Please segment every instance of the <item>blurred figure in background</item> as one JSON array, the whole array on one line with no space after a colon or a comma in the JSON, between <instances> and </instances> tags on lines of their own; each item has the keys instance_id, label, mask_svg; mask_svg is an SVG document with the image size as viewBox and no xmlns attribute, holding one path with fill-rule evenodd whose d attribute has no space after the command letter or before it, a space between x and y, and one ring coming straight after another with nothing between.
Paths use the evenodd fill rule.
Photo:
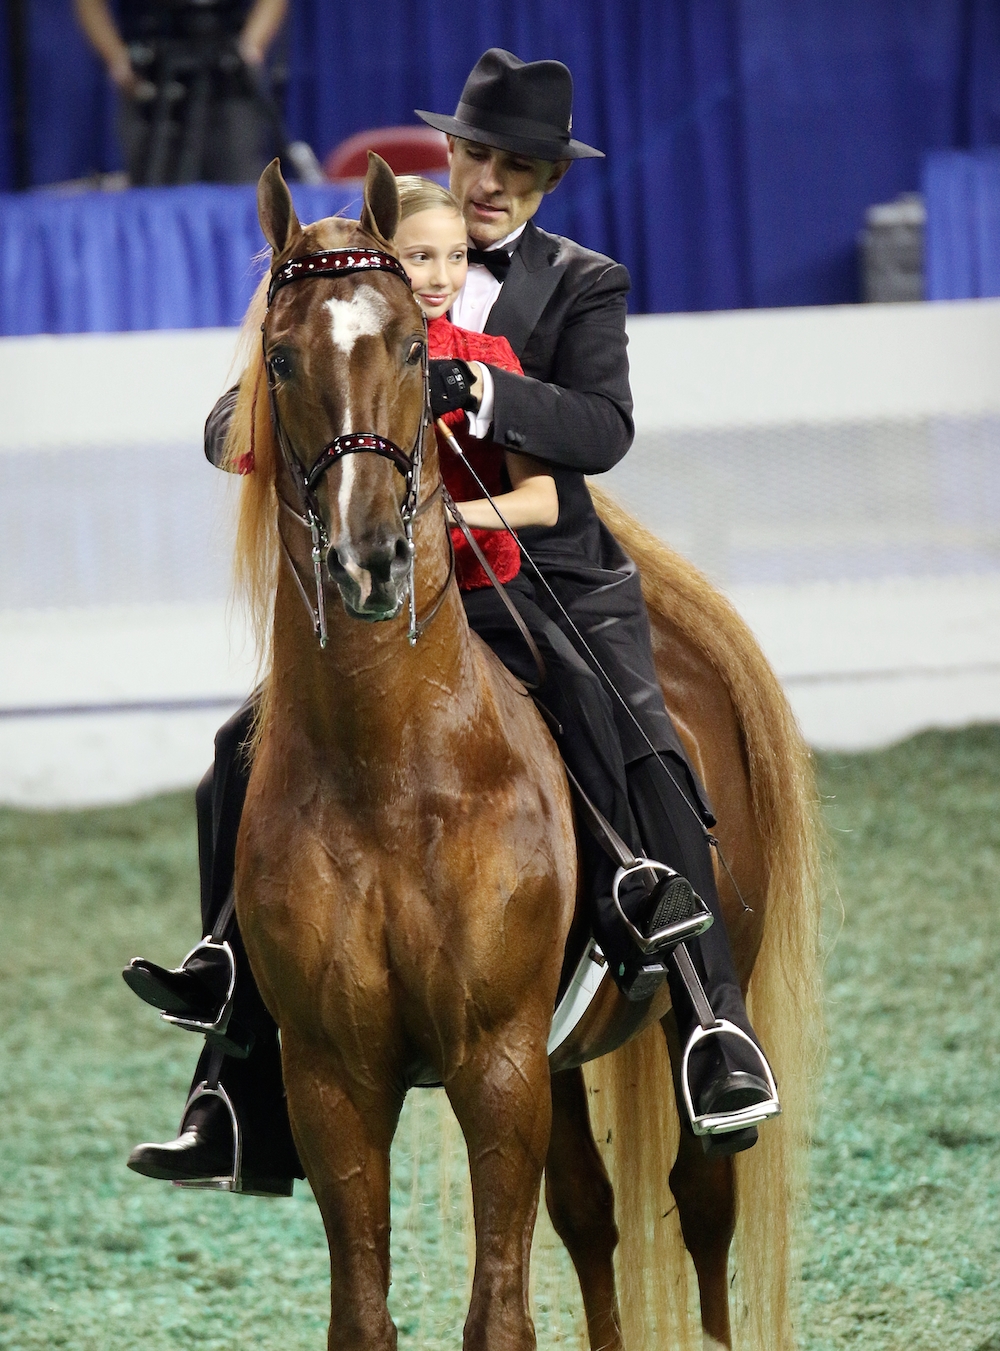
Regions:
<instances>
[{"instance_id":1,"label":"blurred figure in background","mask_svg":"<svg viewBox=\"0 0 1000 1351\"><path fill-rule=\"evenodd\" d=\"M284 19L288 0L120 0L117 20L108 0L73 0L78 21L121 95L120 130L128 175L133 185L156 185L202 181L233 183L256 181L268 161L284 146L280 118L268 85L264 61Z\"/></svg>"}]
</instances>

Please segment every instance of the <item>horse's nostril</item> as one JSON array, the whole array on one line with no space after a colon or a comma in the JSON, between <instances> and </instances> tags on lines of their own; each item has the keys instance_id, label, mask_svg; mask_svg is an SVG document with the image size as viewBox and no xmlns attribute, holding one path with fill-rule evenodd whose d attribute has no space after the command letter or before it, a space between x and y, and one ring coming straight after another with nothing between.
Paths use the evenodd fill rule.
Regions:
<instances>
[{"instance_id":1,"label":"horse's nostril","mask_svg":"<svg viewBox=\"0 0 1000 1351\"><path fill-rule=\"evenodd\" d=\"M330 576L339 586L354 585L367 597L381 592L386 588L396 591L403 584L408 573L412 557L412 548L404 536L397 535L377 541L369 541L366 548L347 543L329 548L327 556L327 565Z\"/></svg>"}]
</instances>

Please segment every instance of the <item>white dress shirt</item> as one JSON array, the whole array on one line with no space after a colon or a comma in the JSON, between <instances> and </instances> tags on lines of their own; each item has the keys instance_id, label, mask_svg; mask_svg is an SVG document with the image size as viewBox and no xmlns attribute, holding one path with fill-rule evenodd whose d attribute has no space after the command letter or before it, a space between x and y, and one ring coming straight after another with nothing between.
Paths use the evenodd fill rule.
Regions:
<instances>
[{"instance_id":1,"label":"white dress shirt","mask_svg":"<svg viewBox=\"0 0 1000 1351\"><path fill-rule=\"evenodd\" d=\"M483 264L471 264L469 268L465 284L452 305L451 320L456 326L481 334L503 285ZM487 438L493 418L494 388L492 376L486 364L478 363L483 377L483 395L478 413L467 412L471 433L478 438ZM505 238L489 246L488 251L503 249L512 252L510 247L519 239L525 228L524 223Z\"/></svg>"}]
</instances>

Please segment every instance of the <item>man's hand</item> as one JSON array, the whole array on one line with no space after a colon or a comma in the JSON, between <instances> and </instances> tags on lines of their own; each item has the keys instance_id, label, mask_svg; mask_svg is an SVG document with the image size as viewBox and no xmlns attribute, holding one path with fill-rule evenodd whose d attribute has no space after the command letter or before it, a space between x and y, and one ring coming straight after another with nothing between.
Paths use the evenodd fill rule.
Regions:
<instances>
[{"instance_id":1,"label":"man's hand","mask_svg":"<svg viewBox=\"0 0 1000 1351\"><path fill-rule=\"evenodd\" d=\"M287 0L255 0L247 16L237 42L237 49L242 60L251 68L259 68L263 66L268 51L284 19L287 8Z\"/></svg>"},{"instance_id":2,"label":"man's hand","mask_svg":"<svg viewBox=\"0 0 1000 1351\"><path fill-rule=\"evenodd\" d=\"M429 375L432 412L435 418L457 409L475 412L479 409L483 392L483 379L479 363L468 363L455 359L436 359L429 362Z\"/></svg>"},{"instance_id":3,"label":"man's hand","mask_svg":"<svg viewBox=\"0 0 1000 1351\"><path fill-rule=\"evenodd\" d=\"M132 65L127 49L107 63L107 70L110 78L120 93L129 98L135 98L142 84Z\"/></svg>"},{"instance_id":4,"label":"man's hand","mask_svg":"<svg viewBox=\"0 0 1000 1351\"><path fill-rule=\"evenodd\" d=\"M74 0L74 9L79 23L92 46L104 62L110 78L121 93L127 97L135 97L141 83L132 66L128 49L118 29L116 21L107 0Z\"/></svg>"}]
</instances>

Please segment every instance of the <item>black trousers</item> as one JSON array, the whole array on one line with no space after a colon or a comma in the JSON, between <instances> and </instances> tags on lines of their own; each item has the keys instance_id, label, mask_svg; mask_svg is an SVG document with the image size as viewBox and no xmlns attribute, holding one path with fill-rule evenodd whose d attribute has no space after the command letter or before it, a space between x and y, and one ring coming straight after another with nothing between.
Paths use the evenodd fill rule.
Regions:
<instances>
[{"instance_id":1,"label":"black trousers","mask_svg":"<svg viewBox=\"0 0 1000 1351\"><path fill-rule=\"evenodd\" d=\"M591 670L600 673L600 682L608 696L625 763L627 793L641 842L650 856L686 876L713 913L714 926L688 947L716 1015L730 1020L756 1042L735 971L716 886L706 828L716 824L709 797L689 761L665 706L653 655L649 621L637 568L609 531L601 525L599 544L593 551L598 560L572 550L534 551L548 587L536 580L532 589L540 605L562 630ZM755 1053L733 1039L717 1041L694 1059L694 1080L711 1069L716 1051L730 1069L760 1073ZM682 1047L698 1022L687 991L672 969L669 981Z\"/></svg>"},{"instance_id":2,"label":"black trousers","mask_svg":"<svg viewBox=\"0 0 1000 1351\"><path fill-rule=\"evenodd\" d=\"M544 574L583 637L583 643L542 588L532 586L523 573L506 588L550 664L549 679L538 695L557 712L564 731L557 739L564 759L587 793L635 852L643 852L685 876L713 913L714 925L688 947L717 1017L726 1017L755 1041L736 973L718 895L706 827L714 822L708 796L689 763L665 707L654 664L648 621L637 572L627 558L622 568L598 569L587 560L549 559ZM464 597L471 625L514 673L527 682L534 679L534 663L499 597L491 588ZM754 1052L727 1038L693 1059L695 1080L712 1070L716 1051L730 1070L760 1071ZM682 1047L698 1023L684 983L671 967L668 979ZM615 867L603 852L593 846L583 854L594 873L589 890L594 896L607 891ZM606 677L620 693L629 711L610 689ZM627 763L622 748L633 751Z\"/></svg>"},{"instance_id":3,"label":"black trousers","mask_svg":"<svg viewBox=\"0 0 1000 1351\"><path fill-rule=\"evenodd\" d=\"M676 740L659 755L647 749L626 765L615 703L603 678L538 600L535 590L522 573L506 589L540 649L548 676L533 694L544 707L564 760L587 794L635 852L644 852L685 875L712 910L716 923L689 947L715 1011L752 1035L735 972L719 903L703 819L707 801ZM266 1176L303 1176L293 1149L284 1104L276 1026L260 1000L234 920L226 932L235 952L238 972L233 1017L254 1030L255 1042L248 1059L240 1060L204 1049L191 1087L216 1079L226 1088L244 1127L245 1167ZM211 933L232 887L236 840L251 766L244 747L253 721L253 697L217 733L215 762L197 789L203 930ZM533 657L500 597L490 588L462 594L470 624L510 670L528 686L539 682ZM593 895L609 887L615 866L594 843L584 839L582 851ZM671 975L671 992L683 1044L697 1020L682 981ZM621 688L628 687L630 674L617 659L622 634L597 649L601 667ZM728 1068L756 1069L735 1044L724 1049ZM644 683L655 679L650 650Z\"/></svg>"},{"instance_id":4,"label":"black trousers","mask_svg":"<svg viewBox=\"0 0 1000 1351\"><path fill-rule=\"evenodd\" d=\"M261 1177L305 1177L292 1138L285 1102L277 1027L261 999L234 916L215 937L227 939L233 950L237 972L232 1021L249 1030L254 1040L247 1059L223 1055L206 1044L199 1058L191 1088L192 1093L205 1083L213 1088L221 1084L231 1099L243 1129L243 1166L249 1172ZM215 738L215 759L196 789L202 934L214 933L232 890L237 837L252 764L247 749L256 709L256 699L253 695L220 729ZM205 1102L185 1113L183 1124L194 1125L207 1108Z\"/></svg>"}]
</instances>

